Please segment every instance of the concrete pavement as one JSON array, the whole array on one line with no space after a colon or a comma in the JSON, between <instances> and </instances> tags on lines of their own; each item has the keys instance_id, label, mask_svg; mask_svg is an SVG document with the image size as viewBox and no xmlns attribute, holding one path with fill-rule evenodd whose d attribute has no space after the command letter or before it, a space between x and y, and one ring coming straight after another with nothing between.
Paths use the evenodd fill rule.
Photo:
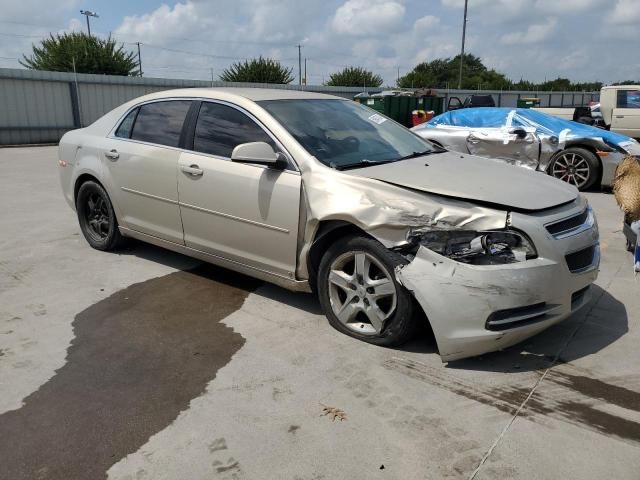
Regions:
<instances>
[{"instance_id":1,"label":"concrete pavement","mask_svg":"<svg viewBox=\"0 0 640 480\"><path fill-rule=\"evenodd\" d=\"M79 233L75 215L65 204L58 183L55 147L0 149L0 459L0 478L125 479L468 479L592 479L611 478L637 480L640 476L640 284L635 281L621 231L621 216L610 193L587 194L598 215L602 240L602 267L592 303L580 314L511 349L477 358L442 365L432 340L424 336L398 349L385 349L358 342L331 329L312 295L296 294L141 243L115 254L91 250ZM344 422L322 415L324 406L339 408L347 414Z\"/></svg>"}]
</instances>

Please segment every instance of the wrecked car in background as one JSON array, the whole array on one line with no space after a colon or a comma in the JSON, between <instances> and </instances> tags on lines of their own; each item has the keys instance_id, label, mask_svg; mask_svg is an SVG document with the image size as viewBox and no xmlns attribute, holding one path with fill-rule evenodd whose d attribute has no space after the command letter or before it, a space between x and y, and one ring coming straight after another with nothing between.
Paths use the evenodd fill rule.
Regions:
<instances>
[{"instance_id":1,"label":"wrecked car in background","mask_svg":"<svg viewBox=\"0 0 640 480\"><path fill-rule=\"evenodd\" d=\"M447 149L481 156L501 159L512 164L544 172L584 190L596 185L612 186L615 169L626 154L640 155L640 143L627 136L556 117L531 109L499 108L472 108L446 112L412 129L420 136Z\"/></svg>"},{"instance_id":2,"label":"wrecked car in background","mask_svg":"<svg viewBox=\"0 0 640 480\"><path fill-rule=\"evenodd\" d=\"M190 89L159 92L127 102L85 128L66 133L59 145L60 177L65 198L76 211L83 235L91 246L100 250L115 250L126 236L139 239L299 291L316 291L330 324L340 332L376 345L396 346L412 338L420 322L429 322L444 362L496 350L516 343L568 317L590 300L590 285L596 278L599 261L598 228L587 201L574 187L524 169L515 169L503 163L439 149L386 117L350 100L297 90L233 89Z\"/></svg>"}]
</instances>

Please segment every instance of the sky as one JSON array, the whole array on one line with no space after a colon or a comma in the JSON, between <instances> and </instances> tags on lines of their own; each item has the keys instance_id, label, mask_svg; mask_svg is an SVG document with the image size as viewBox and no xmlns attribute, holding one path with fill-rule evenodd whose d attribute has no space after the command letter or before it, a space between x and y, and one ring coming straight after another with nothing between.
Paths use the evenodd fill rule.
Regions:
<instances>
[{"instance_id":1,"label":"sky","mask_svg":"<svg viewBox=\"0 0 640 480\"><path fill-rule=\"evenodd\" d=\"M132 52L140 41L144 76L217 80L223 69L235 61L262 55L275 58L292 68L298 82L298 44L303 58L307 58L308 84L322 84L330 74L348 65L363 66L381 75L387 85L394 85L398 72L403 75L418 63L457 55L460 50L464 0L233 0L164 2L151 0L0 0L0 67L19 68L18 59L49 32L86 31L85 19L80 13L81 9L95 11L100 17L91 19L91 32L101 36L112 35ZM601 81L608 83L629 79L640 80L640 57L637 46L640 35L640 0L469 0L466 51L480 57L486 65L503 73L513 80L525 79L538 82L562 76L575 81Z\"/></svg>"}]
</instances>

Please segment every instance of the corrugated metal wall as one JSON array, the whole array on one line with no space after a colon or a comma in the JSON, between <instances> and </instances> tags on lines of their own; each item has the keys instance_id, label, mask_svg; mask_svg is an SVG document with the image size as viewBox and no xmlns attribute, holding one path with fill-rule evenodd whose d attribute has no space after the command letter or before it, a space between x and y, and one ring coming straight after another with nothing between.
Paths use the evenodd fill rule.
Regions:
<instances>
[{"instance_id":1,"label":"corrugated metal wall","mask_svg":"<svg viewBox=\"0 0 640 480\"><path fill-rule=\"evenodd\" d=\"M263 87L320 92L351 98L364 89L357 87L342 87L283 85L221 82L213 81L165 79L64 73L28 70L24 69L0 69L0 145L50 143L56 143L66 131L89 124L107 112L126 101L151 92L175 88L194 87ZM578 106L599 98L599 93L576 93L570 92L550 94L543 92L486 91L492 94L497 105L516 107L518 98L535 96L542 99L542 106ZM480 92L451 90L444 93L446 97L457 96L463 99L468 95ZM382 90L369 88L370 94Z\"/></svg>"}]
</instances>

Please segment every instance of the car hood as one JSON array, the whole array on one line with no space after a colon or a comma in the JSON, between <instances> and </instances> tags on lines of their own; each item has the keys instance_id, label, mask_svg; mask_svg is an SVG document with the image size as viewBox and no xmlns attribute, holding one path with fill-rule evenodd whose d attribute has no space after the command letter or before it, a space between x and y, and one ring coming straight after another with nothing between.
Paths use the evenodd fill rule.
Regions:
<instances>
[{"instance_id":1,"label":"car hood","mask_svg":"<svg viewBox=\"0 0 640 480\"><path fill-rule=\"evenodd\" d=\"M509 165L497 160L450 152L444 152L386 164L355 169L343 172L352 175L370 178L410 189L502 207L510 210L533 211L545 209L571 202L578 197L578 190L573 186L542 173Z\"/></svg>"}]
</instances>

